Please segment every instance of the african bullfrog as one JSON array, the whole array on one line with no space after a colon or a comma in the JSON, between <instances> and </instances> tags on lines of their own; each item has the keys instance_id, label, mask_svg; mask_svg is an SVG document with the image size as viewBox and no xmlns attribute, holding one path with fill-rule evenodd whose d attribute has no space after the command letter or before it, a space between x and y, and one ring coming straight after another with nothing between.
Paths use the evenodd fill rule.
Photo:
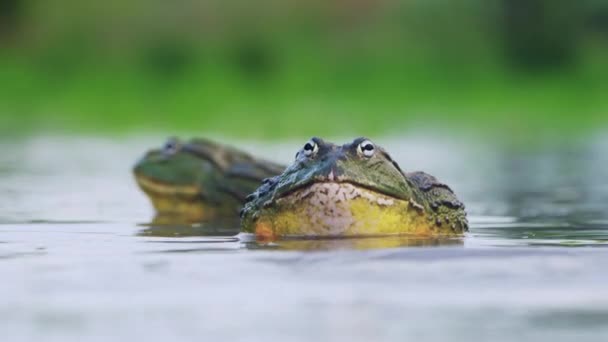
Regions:
<instances>
[{"instance_id":1,"label":"african bullfrog","mask_svg":"<svg viewBox=\"0 0 608 342\"><path fill-rule=\"evenodd\" d=\"M245 201L246 196L257 188L262 179L280 174L285 166L255 158L242 151L204 139L194 139L183 142L175 138L170 138L162 148L149 151L132 169L138 185L148 196L157 212L163 219L167 217L179 218L179 222L197 222L227 217L238 218L238 212Z\"/></svg>"},{"instance_id":2,"label":"african bullfrog","mask_svg":"<svg viewBox=\"0 0 608 342\"><path fill-rule=\"evenodd\" d=\"M278 176L264 180L260 187L247 198L247 202L241 212L241 228L243 232L256 234L258 238L300 237L351 236L406 234L421 236L445 236L460 235L469 229L464 206L449 187L428 174L421 172L404 173L399 166L384 149L363 137L342 145L336 145L318 138L312 138L296 154L295 161Z\"/></svg>"}]
</instances>

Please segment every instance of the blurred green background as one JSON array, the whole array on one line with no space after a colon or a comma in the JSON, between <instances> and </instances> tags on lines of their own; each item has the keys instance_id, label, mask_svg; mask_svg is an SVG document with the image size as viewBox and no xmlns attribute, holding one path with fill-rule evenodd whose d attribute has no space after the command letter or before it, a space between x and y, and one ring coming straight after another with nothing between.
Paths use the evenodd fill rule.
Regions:
<instances>
[{"instance_id":1,"label":"blurred green background","mask_svg":"<svg viewBox=\"0 0 608 342\"><path fill-rule=\"evenodd\" d=\"M541 138L583 136L608 124L608 1L602 0L298 0L268 0L248 1L226 0L129 0L86 1L72 0L0 0L0 133L4 135L49 133L110 134L157 132L164 133L209 133L217 135L262 138L364 134L400 134L428 128L443 132L464 132L521 141Z\"/></svg>"}]
</instances>

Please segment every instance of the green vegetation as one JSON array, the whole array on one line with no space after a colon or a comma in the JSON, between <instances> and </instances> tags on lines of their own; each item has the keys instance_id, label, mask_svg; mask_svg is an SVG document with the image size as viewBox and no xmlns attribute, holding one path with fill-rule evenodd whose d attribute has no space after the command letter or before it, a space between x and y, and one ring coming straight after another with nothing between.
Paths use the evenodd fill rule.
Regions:
<instances>
[{"instance_id":1,"label":"green vegetation","mask_svg":"<svg viewBox=\"0 0 608 342\"><path fill-rule=\"evenodd\" d=\"M122 7L115 1L104 7L86 11L68 0L52 0L48 6L27 7L13 20L18 29L5 42L0 58L0 134L50 132L71 133L184 132L272 138L292 136L397 133L423 126L466 132L471 131L518 140L570 135L608 124L608 48L604 47L605 31L577 23L606 9L590 0L585 7L569 10L567 17L543 0L532 1L544 5L549 30L526 30L526 25L538 25L517 19L500 27L500 1L485 2L470 0L459 6L445 2L387 2L378 8L328 9L315 2L295 16L286 18L270 10L279 4L264 1L254 16L244 15L250 8L221 9L223 23L229 22L230 29L197 25L207 12L192 9L196 2L184 1L181 12L193 11L192 18L158 21L164 11L132 1ZM67 14L47 9L64 3L72 4ZM129 17L144 8L150 16ZM517 7L521 1L502 1ZM570 3L559 0L556 6Z\"/></svg>"}]
</instances>

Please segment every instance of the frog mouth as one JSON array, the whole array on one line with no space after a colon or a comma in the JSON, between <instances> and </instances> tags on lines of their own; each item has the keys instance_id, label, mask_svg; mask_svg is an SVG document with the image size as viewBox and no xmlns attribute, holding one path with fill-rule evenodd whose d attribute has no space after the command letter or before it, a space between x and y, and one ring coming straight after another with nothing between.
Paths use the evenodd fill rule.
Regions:
<instances>
[{"instance_id":1,"label":"frog mouth","mask_svg":"<svg viewBox=\"0 0 608 342\"><path fill-rule=\"evenodd\" d=\"M146 193L153 196L170 197L177 197L187 199L192 199L200 197L202 191L197 186L191 185L176 185L161 181L160 180L139 174L136 174L136 181L141 189Z\"/></svg>"},{"instance_id":2,"label":"frog mouth","mask_svg":"<svg viewBox=\"0 0 608 342\"><path fill-rule=\"evenodd\" d=\"M362 186L360 184L351 182L314 182L306 186L301 188L288 197L299 201L313 198L322 205L327 205L333 203L348 202L357 198L363 198L370 202L376 203L380 205L393 205L395 201L400 199L395 197L387 195L374 189Z\"/></svg>"},{"instance_id":3,"label":"frog mouth","mask_svg":"<svg viewBox=\"0 0 608 342\"><path fill-rule=\"evenodd\" d=\"M347 180L334 181L324 180L318 180L302 184L287 191L278 196L279 199L284 199L291 198L295 196L301 198L311 196L316 193L334 198L338 201L341 197L344 202L363 193L369 194L373 194L394 200L404 200L404 198L368 185L353 181Z\"/></svg>"}]
</instances>

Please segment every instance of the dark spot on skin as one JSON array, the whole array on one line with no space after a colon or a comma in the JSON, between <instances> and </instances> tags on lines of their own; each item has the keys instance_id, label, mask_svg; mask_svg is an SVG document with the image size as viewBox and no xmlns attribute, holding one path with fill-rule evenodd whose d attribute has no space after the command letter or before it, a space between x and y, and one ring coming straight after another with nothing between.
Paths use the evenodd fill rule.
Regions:
<instances>
[{"instance_id":1,"label":"dark spot on skin","mask_svg":"<svg viewBox=\"0 0 608 342\"><path fill-rule=\"evenodd\" d=\"M459 223L460 221L460 225L462 228L463 226L466 231L468 228L468 222L467 224L466 220L460 220Z\"/></svg>"},{"instance_id":2,"label":"dark spot on skin","mask_svg":"<svg viewBox=\"0 0 608 342\"><path fill-rule=\"evenodd\" d=\"M270 183L272 179L270 178L265 178L263 179L261 184L266 185Z\"/></svg>"},{"instance_id":3,"label":"dark spot on skin","mask_svg":"<svg viewBox=\"0 0 608 342\"><path fill-rule=\"evenodd\" d=\"M314 193L313 192L309 192L300 198L302 199L302 200L310 197L314 195Z\"/></svg>"},{"instance_id":4,"label":"dark spot on skin","mask_svg":"<svg viewBox=\"0 0 608 342\"><path fill-rule=\"evenodd\" d=\"M249 195L245 198L246 203L247 202L249 202L257 198L257 194L255 193L253 193Z\"/></svg>"}]
</instances>

